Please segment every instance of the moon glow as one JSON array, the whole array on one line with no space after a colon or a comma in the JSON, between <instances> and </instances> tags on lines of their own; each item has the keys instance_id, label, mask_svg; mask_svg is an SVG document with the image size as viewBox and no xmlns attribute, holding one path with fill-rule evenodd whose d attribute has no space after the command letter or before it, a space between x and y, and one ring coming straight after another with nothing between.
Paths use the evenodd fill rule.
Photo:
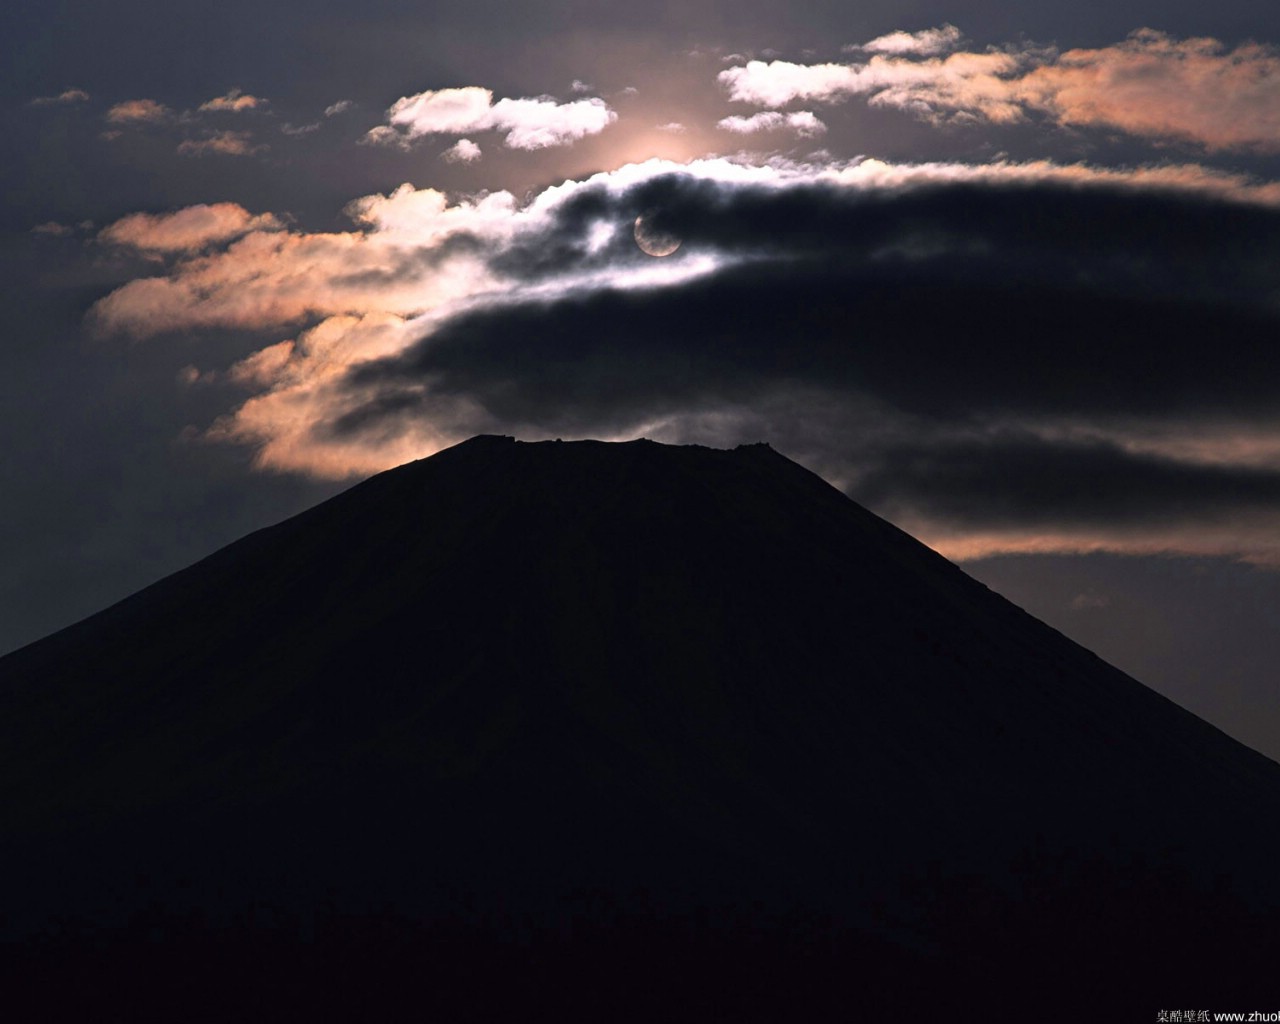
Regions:
<instances>
[{"instance_id":1,"label":"moon glow","mask_svg":"<svg viewBox=\"0 0 1280 1024\"><path fill-rule=\"evenodd\" d=\"M665 257L675 252L681 246L681 240L677 235L654 229L646 215L642 214L636 218L633 231L636 243L641 250L653 257Z\"/></svg>"}]
</instances>

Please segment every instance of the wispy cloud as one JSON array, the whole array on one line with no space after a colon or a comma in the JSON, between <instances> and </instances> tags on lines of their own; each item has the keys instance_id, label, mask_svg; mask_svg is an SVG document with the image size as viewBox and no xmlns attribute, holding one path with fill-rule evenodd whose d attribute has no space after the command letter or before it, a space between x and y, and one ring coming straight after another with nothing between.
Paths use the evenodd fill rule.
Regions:
<instances>
[{"instance_id":1,"label":"wispy cloud","mask_svg":"<svg viewBox=\"0 0 1280 1024\"><path fill-rule=\"evenodd\" d=\"M789 130L803 137L810 137L824 134L827 126L810 111L800 111L783 114L776 111L762 111L749 116L729 116L717 122L717 127L723 130L741 134L747 134L766 131Z\"/></svg>"},{"instance_id":2,"label":"wispy cloud","mask_svg":"<svg viewBox=\"0 0 1280 1024\"><path fill-rule=\"evenodd\" d=\"M201 138L184 140L177 148L178 153L189 156L202 156L212 154L232 156L247 156L265 147L253 143L251 134L246 131L217 131Z\"/></svg>"},{"instance_id":3,"label":"wispy cloud","mask_svg":"<svg viewBox=\"0 0 1280 1024\"><path fill-rule=\"evenodd\" d=\"M30 102L32 106L41 106L87 102L91 98L88 92L78 88L69 88L56 95L37 97Z\"/></svg>"},{"instance_id":4,"label":"wispy cloud","mask_svg":"<svg viewBox=\"0 0 1280 1024\"><path fill-rule=\"evenodd\" d=\"M36 225L30 229L33 234L49 237L65 237L74 233L74 229L67 225L54 221L50 221Z\"/></svg>"},{"instance_id":5,"label":"wispy cloud","mask_svg":"<svg viewBox=\"0 0 1280 1024\"><path fill-rule=\"evenodd\" d=\"M845 50L860 50L864 52L900 56L905 55L932 56L958 49L963 34L954 26L947 24L940 27L914 32L896 31L876 38L864 44L846 47Z\"/></svg>"},{"instance_id":6,"label":"wispy cloud","mask_svg":"<svg viewBox=\"0 0 1280 1024\"><path fill-rule=\"evenodd\" d=\"M106 116L107 121L114 124L128 124L159 123L173 118L173 113L167 106L152 99L144 98L119 102L108 109Z\"/></svg>"},{"instance_id":7,"label":"wispy cloud","mask_svg":"<svg viewBox=\"0 0 1280 1024\"><path fill-rule=\"evenodd\" d=\"M1230 50L1214 39L1179 39L1144 28L1120 43L1108 47L1057 52L1034 49L951 53L945 57L925 56L938 52L915 36L892 34L861 48L875 54L866 62L805 65L782 61L756 61L723 70L718 77L732 99L775 109L797 101L836 102L859 95L875 106L898 108L930 121L965 120L1015 124L1035 115L1064 126L1100 126L1159 140L1183 140L1211 149L1251 148L1280 149L1280 56L1273 48L1250 42Z\"/></svg>"},{"instance_id":8,"label":"wispy cloud","mask_svg":"<svg viewBox=\"0 0 1280 1024\"><path fill-rule=\"evenodd\" d=\"M239 112L259 108L265 105L267 101L259 97L244 93L240 88L233 88L224 95L205 102L198 109L203 112Z\"/></svg>"},{"instance_id":9,"label":"wispy cloud","mask_svg":"<svg viewBox=\"0 0 1280 1024\"><path fill-rule=\"evenodd\" d=\"M102 229L98 236L99 241L111 245L127 246L147 252L168 253L192 252L217 243L223 243L255 231L277 231L283 228L282 222L271 213L254 215L235 203L200 204L164 214L133 213Z\"/></svg>"},{"instance_id":10,"label":"wispy cloud","mask_svg":"<svg viewBox=\"0 0 1280 1024\"><path fill-rule=\"evenodd\" d=\"M327 118L337 116L354 108L355 104L350 100L340 100L326 107L323 114Z\"/></svg>"},{"instance_id":11,"label":"wispy cloud","mask_svg":"<svg viewBox=\"0 0 1280 1024\"><path fill-rule=\"evenodd\" d=\"M599 98L583 99L562 103L547 97L494 100L492 91L481 87L462 87L428 91L401 98L387 110L387 124L372 129L366 136L367 141L374 144L408 147L418 138L440 134L463 134L488 130L504 131L506 147L530 150L566 145L586 136L599 133L616 120L616 114Z\"/></svg>"}]
</instances>

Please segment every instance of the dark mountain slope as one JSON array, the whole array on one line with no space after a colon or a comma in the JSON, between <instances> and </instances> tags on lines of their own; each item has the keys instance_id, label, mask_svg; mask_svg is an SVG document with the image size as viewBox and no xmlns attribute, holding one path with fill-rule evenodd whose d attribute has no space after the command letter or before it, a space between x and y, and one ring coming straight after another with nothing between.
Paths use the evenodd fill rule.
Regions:
<instances>
[{"instance_id":1,"label":"dark mountain slope","mask_svg":"<svg viewBox=\"0 0 1280 1024\"><path fill-rule=\"evenodd\" d=\"M470 965L501 950L554 948L566 963L626 935L626 964L673 946L665 921L697 949L729 949L745 935L768 936L729 962L782 964L804 934L797 970L808 980L817 948L831 984L858 959L881 977L975 978L990 968L1074 972L1073 957L1124 956L1148 1009L1164 1005L1152 979L1208 992L1247 976L1249 936L1272 921L1280 769L1112 668L977 584L949 563L764 445L725 450L591 442L527 444L485 436L370 480L300 516L254 534L86 621L0 660L0 797L9 856L8 937L18 942L53 919L76 922L35 960L56 973L76 949L123 949L140 934L198 919L197 936L159 946L227 952L226 931L252 906L270 906L296 940L279 971L307 995L328 991L311 968L318 919L365 923L326 931L330 942L365 941L370 910L429 929L452 921L448 947ZM1213 965L1203 944L1149 940L1155 913L1240 937ZM421 933L390 942L420 972ZM256 926L231 945L238 957L262 938Z\"/></svg>"}]
</instances>

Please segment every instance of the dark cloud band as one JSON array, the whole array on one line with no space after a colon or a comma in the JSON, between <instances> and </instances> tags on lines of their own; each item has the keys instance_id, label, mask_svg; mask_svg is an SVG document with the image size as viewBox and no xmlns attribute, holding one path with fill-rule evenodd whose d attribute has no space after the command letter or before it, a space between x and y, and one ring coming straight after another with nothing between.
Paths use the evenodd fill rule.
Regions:
<instances>
[{"instance_id":1,"label":"dark cloud band","mask_svg":"<svg viewBox=\"0 0 1280 1024\"><path fill-rule=\"evenodd\" d=\"M621 252L589 255L584 243L593 222L654 208L689 249L723 259L721 269L680 283L651 288L571 287L536 300L489 305L448 320L403 355L352 371L350 387L373 396L326 431L352 435L437 411L442 398L466 399L482 429L514 424L551 433L618 433L654 423L688 424L719 410L726 442L737 441L748 410L768 402L787 442L840 472L858 496L883 509L912 509L960 526L1059 525L1227 515L1236 507L1280 509L1279 479L1266 469L1210 466L1123 451L1113 443L1055 440L1035 424L1101 417L1139 423L1266 419L1280 407L1280 353L1270 269L1280 248L1280 216L1269 210L1184 196L1046 187L945 186L894 193L858 194L832 187L733 187L669 176L617 196L584 190L544 232L502 252L495 262L508 277L546 282L629 256ZM879 438L833 430L832 418L875 415Z\"/></svg>"}]
</instances>

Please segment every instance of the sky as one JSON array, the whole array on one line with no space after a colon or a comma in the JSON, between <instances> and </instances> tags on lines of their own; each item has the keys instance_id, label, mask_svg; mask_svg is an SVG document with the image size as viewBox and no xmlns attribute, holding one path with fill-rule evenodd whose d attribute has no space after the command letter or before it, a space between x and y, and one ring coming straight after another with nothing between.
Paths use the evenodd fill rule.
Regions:
<instances>
[{"instance_id":1,"label":"sky","mask_svg":"<svg viewBox=\"0 0 1280 1024\"><path fill-rule=\"evenodd\" d=\"M367 476L480 433L732 445L766 440L1101 656L1255 748L1280 759L1280 275L1280 12L1252 0L987 4L895 2L424 5L375 0L206 5L19 1L0 10L0 311L0 653L33 641ZM635 241L638 217L646 233L675 251L649 256Z\"/></svg>"}]
</instances>

